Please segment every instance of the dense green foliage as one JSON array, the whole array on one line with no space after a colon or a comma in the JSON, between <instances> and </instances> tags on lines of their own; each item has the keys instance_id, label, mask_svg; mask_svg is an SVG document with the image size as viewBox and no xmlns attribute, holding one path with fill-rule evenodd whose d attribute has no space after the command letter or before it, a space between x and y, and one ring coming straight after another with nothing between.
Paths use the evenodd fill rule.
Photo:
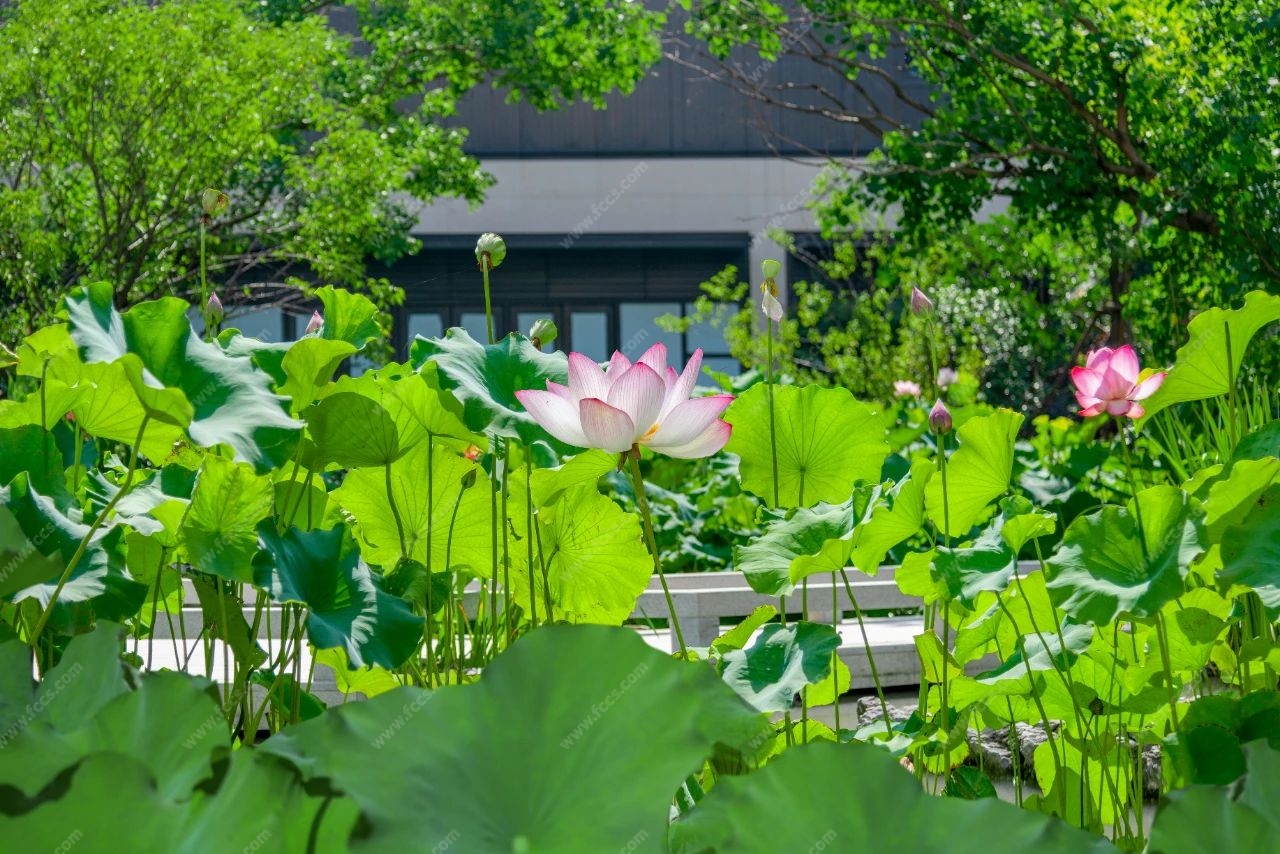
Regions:
<instances>
[{"instance_id":1,"label":"dense green foliage","mask_svg":"<svg viewBox=\"0 0 1280 854\"><path fill-rule=\"evenodd\" d=\"M1254 2L1018 2L920 3L891 0L782 4L744 0L713 4L691 3L690 35L708 53L707 67L740 89L767 102L841 122L858 144L879 144L865 164L834 164L820 175L811 194L824 235L837 243L826 276L836 284L797 289L795 365L860 392L884 397L886 379L920 379L919 366L899 350L916 332L902 317L900 299L913 284L948 295L960 329L975 324L982 340L951 339L961 367L985 359L980 377L991 400L1031 408L1063 402L1064 367L1099 340L1134 341L1160 362L1171 359L1186 321L1198 310L1236 300L1249 288L1280 286L1280 170L1277 166L1280 8ZM854 86L797 87L746 72L783 54L811 62L805 77L835 72ZM991 308L1021 319L992 324ZM891 243L876 235L886 221L894 223ZM1003 210L1002 218L984 225L978 213ZM912 76L927 85L927 96L908 84ZM886 85L887 70L906 83ZM871 364L872 378L853 366ZM728 58L734 45L750 51ZM953 286L969 295L951 299Z\"/></svg>"},{"instance_id":2,"label":"dense green foliage","mask_svg":"<svg viewBox=\"0 0 1280 854\"><path fill-rule=\"evenodd\" d=\"M385 305L397 292L365 275L370 258L389 263L417 249L409 231L420 204L445 195L479 200L491 180L463 150L466 131L446 124L460 97L477 85L496 85L544 110L577 97L597 101L614 89L628 90L659 51L650 16L639 4L615 3L570 7L554 2L361 2L344 11L336 4L273 0L180 0L158 3L93 0L23 0L0 7L0 284L0 340L12 341L47 319L65 288L85 281L110 280L120 307L169 294L200 294L201 191L210 186L227 192L231 205L208 224L208 272L227 300L297 300L298 290L276 288L296 277L368 289Z\"/></svg>"},{"instance_id":3,"label":"dense green foliage","mask_svg":"<svg viewBox=\"0 0 1280 854\"><path fill-rule=\"evenodd\" d=\"M1098 425L1038 416L1022 440L1023 415L975 402L972 382L947 388L954 409L944 422L906 398L887 412L837 388L744 377L727 411L729 454L689 461L572 448L555 439L516 393L573 378L564 353L543 353L518 332L485 346L458 330L413 344L411 361L334 379L341 362L377 341L377 308L366 297L323 288L324 322L298 342L264 343L232 331L202 339L190 325L188 304L171 296L118 311L107 283L70 291L61 321L26 337L6 366L32 384L25 399L0 401L0 769L5 830L60 846L74 827L82 850L112 850L121 802L147 815L141 849L170 849L179 838L222 847L275 838L292 848L400 850L423 837L490 850L596 851L607 845L718 852L887 833L904 845L988 849L1197 851L1189 824L1254 839L1276 831L1263 792L1275 774L1277 683L1279 426L1270 400L1246 389L1234 368L1280 316L1280 298L1253 292L1243 307L1202 313L1147 408L1136 469L1127 435L1097 443ZM836 627L811 618L805 590L815 577L849 593L839 612L859 614L847 577L899 561L893 584L922 605L919 702L908 718L830 727L809 716L852 684ZM764 605L708 645L669 656L649 648L625 623L663 559L734 567L759 595L801 602L799 620ZM1015 724L1039 726L1052 734L1015 773L1013 804L1003 803L971 756L971 733ZM1144 807L1141 747L1163 751L1162 791L1170 795L1152 827L1134 821ZM1202 406L1217 426L1196 443L1176 439L1185 407ZM315 692L316 664L332 675L338 693L370 699L330 710ZM766 802L806 819L760 824ZM644 458L628 488L614 470ZM609 820L583 822L584 805Z\"/></svg>"}]
</instances>

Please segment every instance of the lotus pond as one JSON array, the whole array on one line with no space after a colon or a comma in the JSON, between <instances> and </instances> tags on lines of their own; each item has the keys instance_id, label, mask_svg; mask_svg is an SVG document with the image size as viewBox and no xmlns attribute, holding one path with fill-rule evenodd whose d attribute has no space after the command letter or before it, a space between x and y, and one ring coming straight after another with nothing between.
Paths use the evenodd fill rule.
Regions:
<instances>
[{"instance_id":1,"label":"lotus pond","mask_svg":"<svg viewBox=\"0 0 1280 854\"><path fill-rule=\"evenodd\" d=\"M555 327L415 340L408 360L342 376L341 367L386 336L378 310L366 297L325 287L315 293L323 307L298 342L262 342L221 326L220 305L165 298L119 311L105 282L67 293L62 318L3 352L9 397L0 402L0 830L5 850L574 852L947 851L1276 851L1280 834L1280 644L1280 430L1273 393L1246 377L1251 348L1273 347L1280 297L1263 293L1196 316L1173 366L1143 366L1132 347L1098 348L1072 373L1081 412L1071 419L983 406L943 364L888 405L858 400L841 388L794 385L768 361L734 381L668 362L662 346L600 366L580 354L545 351ZM919 684L892 710L877 677L864 693L871 715L849 713L853 676L839 654L841 625L865 625L856 591L886 563L900 592L917 604ZM627 625L644 590L675 567L731 570L769 601L705 646L687 643L673 607L648 626ZM972 745L980 732L1011 740L1012 779L997 789ZM489 235L476 250L486 287L506 249ZM760 333L771 340L782 310L766 279ZM655 629L672 640L672 654L645 640ZM326 672L341 697L318 696ZM918 291L912 309L928 317L930 300Z\"/></svg>"}]
</instances>

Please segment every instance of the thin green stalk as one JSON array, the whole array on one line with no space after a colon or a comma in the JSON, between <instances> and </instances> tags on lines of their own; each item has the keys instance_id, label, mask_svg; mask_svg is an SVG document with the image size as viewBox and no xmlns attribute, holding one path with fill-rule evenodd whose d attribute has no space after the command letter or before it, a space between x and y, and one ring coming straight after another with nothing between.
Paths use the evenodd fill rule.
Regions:
<instances>
[{"instance_id":1,"label":"thin green stalk","mask_svg":"<svg viewBox=\"0 0 1280 854\"><path fill-rule=\"evenodd\" d=\"M840 706L841 694L839 687L837 666L839 661L838 648L832 652L832 668L834 675L836 701L834 705L834 729L838 736L840 728ZM832 626L838 638L841 613L838 603L838 595L836 582L837 574L833 570L831 577Z\"/></svg>"},{"instance_id":2,"label":"thin green stalk","mask_svg":"<svg viewBox=\"0 0 1280 854\"><path fill-rule=\"evenodd\" d=\"M407 559L409 554L405 532L402 519L395 500L391 470L391 465L388 461L384 466L385 476L385 485L389 506L397 529L400 547L401 559Z\"/></svg>"},{"instance_id":3,"label":"thin green stalk","mask_svg":"<svg viewBox=\"0 0 1280 854\"><path fill-rule=\"evenodd\" d=\"M946 447L946 434L939 431L938 440L937 461L941 479L944 524L942 533L944 548L949 548L949 504ZM941 695L941 710L946 731L950 732L949 679L949 669L944 658L942 672ZM944 600L942 604L943 638L944 657L949 652L950 641L949 632L949 602Z\"/></svg>"},{"instance_id":4,"label":"thin green stalk","mask_svg":"<svg viewBox=\"0 0 1280 854\"><path fill-rule=\"evenodd\" d=\"M887 735L892 736L892 729L887 702L865 626L862 611L856 600L846 570L842 567L839 571L843 578L844 586L857 620L862 638L877 696L880 703L885 724Z\"/></svg>"},{"instance_id":5,"label":"thin green stalk","mask_svg":"<svg viewBox=\"0 0 1280 854\"><path fill-rule=\"evenodd\" d=\"M1228 401L1229 405L1228 432L1233 450L1238 445L1242 429L1236 395L1236 380L1231 341L1231 333L1229 323L1224 322L1224 329L1226 348L1228 379Z\"/></svg>"},{"instance_id":6,"label":"thin green stalk","mask_svg":"<svg viewBox=\"0 0 1280 854\"><path fill-rule=\"evenodd\" d=\"M538 590L534 578L534 533L535 529L534 512L534 501L530 479L530 469L529 446L525 446L525 546L529 552L527 559L529 563L529 626L532 630L538 628ZM547 612L547 622L552 621L552 613L548 607ZM543 592L549 594L545 588L547 581L544 573L543 582Z\"/></svg>"},{"instance_id":7,"label":"thin green stalk","mask_svg":"<svg viewBox=\"0 0 1280 854\"><path fill-rule=\"evenodd\" d=\"M102 526L121 499L129 493L133 486L133 476L137 468L140 456L140 448L150 416L144 414L132 450L131 457L121 487L102 510L83 537L68 563L36 625L31 639L34 645L38 640L51 616L60 594L84 555L92 538Z\"/></svg>"},{"instance_id":8,"label":"thin green stalk","mask_svg":"<svg viewBox=\"0 0 1280 854\"><path fill-rule=\"evenodd\" d=\"M1171 716L1172 729L1175 733L1179 728L1177 712L1178 692L1173 679L1167 634L1162 613L1157 612L1155 616L1155 623L1160 651L1162 667L1166 683L1169 687L1170 695L1169 705Z\"/></svg>"},{"instance_id":9,"label":"thin green stalk","mask_svg":"<svg viewBox=\"0 0 1280 854\"><path fill-rule=\"evenodd\" d=\"M776 436L776 424L774 400L774 388L773 321L766 318L767 336L767 352L766 377L771 457L772 473L772 506L777 508L779 504L779 471Z\"/></svg>"},{"instance_id":10,"label":"thin green stalk","mask_svg":"<svg viewBox=\"0 0 1280 854\"><path fill-rule=\"evenodd\" d=\"M489 258L486 252L481 259L481 267L483 279L487 335L489 345L495 343L495 339L489 275Z\"/></svg>"},{"instance_id":11,"label":"thin green stalk","mask_svg":"<svg viewBox=\"0 0 1280 854\"><path fill-rule=\"evenodd\" d=\"M651 513L644 487L637 451L633 450L628 455L630 459L631 471L637 504L640 510L647 544L651 553L654 569L660 580L670 617L670 621L678 642L682 660L688 660L688 652L680 626L673 599L661 565L661 560L652 523Z\"/></svg>"}]
</instances>

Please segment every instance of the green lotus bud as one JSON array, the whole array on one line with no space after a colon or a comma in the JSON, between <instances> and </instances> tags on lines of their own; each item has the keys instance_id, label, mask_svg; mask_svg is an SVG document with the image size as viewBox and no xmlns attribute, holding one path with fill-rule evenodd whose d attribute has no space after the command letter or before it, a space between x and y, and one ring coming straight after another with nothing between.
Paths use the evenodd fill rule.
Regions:
<instances>
[{"instance_id":1,"label":"green lotus bud","mask_svg":"<svg viewBox=\"0 0 1280 854\"><path fill-rule=\"evenodd\" d=\"M477 262L484 270L486 259L488 269L493 269L502 264L506 254L506 248L505 243L501 237L494 233L484 233L478 239L475 250Z\"/></svg>"},{"instance_id":2,"label":"green lotus bud","mask_svg":"<svg viewBox=\"0 0 1280 854\"><path fill-rule=\"evenodd\" d=\"M543 318L534 322L529 331L529 337L536 348L540 348L554 342L558 334L558 330L555 324L551 319Z\"/></svg>"},{"instance_id":3,"label":"green lotus bud","mask_svg":"<svg viewBox=\"0 0 1280 854\"><path fill-rule=\"evenodd\" d=\"M762 272L765 278L772 279L781 273L781 266L780 262L774 259L767 259L762 262L761 266Z\"/></svg>"},{"instance_id":4,"label":"green lotus bud","mask_svg":"<svg viewBox=\"0 0 1280 854\"><path fill-rule=\"evenodd\" d=\"M219 190L211 188L207 188L202 192L201 203L204 214L209 217L214 217L225 211L229 206L230 200L227 194Z\"/></svg>"}]
</instances>

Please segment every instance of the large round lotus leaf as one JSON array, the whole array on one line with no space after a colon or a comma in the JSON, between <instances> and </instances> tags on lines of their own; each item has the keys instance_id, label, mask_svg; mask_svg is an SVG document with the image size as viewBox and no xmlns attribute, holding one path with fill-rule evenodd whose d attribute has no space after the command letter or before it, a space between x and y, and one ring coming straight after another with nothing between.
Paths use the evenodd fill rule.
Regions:
<instances>
[{"instance_id":1,"label":"large round lotus leaf","mask_svg":"<svg viewBox=\"0 0 1280 854\"><path fill-rule=\"evenodd\" d=\"M491 508L489 484L476 464L440 440L420 442L391 465L391 491L404 533L407 556L437 572L456 567L466 567L476 574L487 577L492 567ZM385 471L379 467L353 470L329 497L355 520L355 532L365 561L391 569L401 558L400 533L388 496Z\"/></svg>"},{"instance_id":2,"label":"large round lotus leaf","mask_svg":"<svg viewBox=\"0 0 1280 854\"><path fill-rule=\"evenodd\" d=\"M119 660L119 633L116 626L102 622L97 630L74 638L58 664L35 690L27 689L19 727L0 755L0 786L11 786L31 797L43 791L59 774L82 758L106 750L136 756L154 777L154 785L169 796L182 796L213 773L212 765L217 755L229 753L227 724L219 712L209 681L171 672L152 673L142 676L137 690L128 690Z\"/></svg>"},{"instance_id":3,"label":"large round lotus leaf","mask_svg":"<svg viewBox=\"0 0 1280 854\"><path fill-rule=\"evenodd\" d=\"M201 340L191 329L186 302L172 297L141 303L122 314L115 309L113 288L107 283L96 283L73 292L66 300L71 335L86 363L122 361L134 395L155 420L184 428L195 443L207 447L226 444L261 473L278 466L291 456L302 426L288 416L288 401L272 392L272 376L257 368L248 356L230 356L218 346Z\"/></svg>"},{"instance_id":4,"label":"large round lotus leaf","mask_svg":"<svg viewBox=\"0 0 1280 854\"><path fill-rule=\"evenodd\" d=\"M401 447L395 422L388 411L377 401L353 392L341 392L324 398L304 412L310 436L315 445L318 458L326 463L335 463L344 468L385 466L397 460L407 448Z\"/></svg>"},{"instance_id":5,"label":"large round lotus leaf","mask_svg":"<svg viewBox=\"0 0 1280 854\"><path fill-rule=\"evenodd\" d=\"M79 511L40 494L31 486L27 473L21 473L9 484L0 488L0 597L15 602L30 598L47 607L62 575L91 526L67 515ZM120 620L134 615L143 602L148 587L133 579L128 572L123 544L125 529L115 525L99 528L90 539L89 544L58 596L54 622L59 623L57 615L73 603L91 602L99 619Z\"/></svg>"},{"instance_id":6,"label":"large round lotus leaf","mask_svg":"<svg viewBox=\"0 0 1280 854\"><path fill-rule=\"evenodd\" d=\"M864 744L817 743L791 749L760 770L745 776L722 777L695 809L671 825L671 850L685 854L748 852L855 852L871 847L884 851L992 854L1039 851L1072 854L1079 852L1116 852L1110 843L1073 828L1053 817L1040 815L990 797L972 801L927 795L911 773L905 770L886 751Z\"/></svg>"},{"instance_id":7,"label":"large round lotus leaf","mask_svg":"<svg viewBox=\"0 0 1280 854\"><path fill-rule=\"evenodd\" d=\"M511 553L511 595L522 608L545 619L545 587L549 585L554 620L559 621L616 625L631 615L653 572L652 560L643 543L639 516L624 511L611 499L598 493L593 482L569 488L556 503L538 509L534 517L534 540L528 540L528 501L525 472L521 471L510 479L509 524L513 533L508 542ZM529 606L529 580L530 552L532 556L534 604ZM542 580L545 565L547 585Z\"/></svg>"},{"instance_id":8,"label":"large round lotus leaf","mask_svg":"<svg viewBox=\"0 0 1280 854\"><path fill-rule=\"evenodd\" d=\"M1090 514L1077 517L1067 529L1057 553L1048 560L1047 586L1055 603L1078 621L1104 627L1120 617L1148 618L1183 592L1190 563L1203 551L1199 513L1187 495L1175 487L1162 485L1142 491L1126 507L1107 505ZM1137 510L1143 526L1139 531Z\"/></svg>"},{"instance_id":9,"label":"large round lotus leaf","mask_svg":"<svg viewBox=\"0 0 1280 854\"><path fill-rule=\"evenodd\" d=\"M927 486L925 497L929 517L937 528L952 537L962 536L968 532L991 502L1009 489L1015 444L1024 416L1009 410L1001 409L990 415L972 417L956 430L959 449L950 453L947 463L945 495L943 487L944 479L939 475L932 476Z\"/></svg>"},{"instance_id":10,"label":"large round lotus leaf","mask_svg":"<svg viewBox=\"0 0 1280 854\"><path fill-rule=\"evenodd\" d=\"M347 342L359 351L371 340L386 336L378 322L379 311L376 305L366 296L330 286L316 289L315 294L323 304L323 324L320 335L323 339Z\"/></svg>"},{"instance_id":11,"label":"large round lotus leaf","mask_svg":"<svg viewBox=\"0 0 1280 854\"><path fill-rule=\"evenodd\" d=\"M726 683L754 708L764 712L779 712L790 708L795 697L805 686L818 684L829 675L833 654L840 644L840 638L830 626L806 622L796 622L785 626L768 624L749 647L725 652L722 661L722 675Z\"/></svg>"},{"instance_id":12,"label":"large round lotus leaf","mask_svg":"<svg viewBox=\"0 0 1280 854\"><path fill-rule=\"evenodd\" d=\"M1176 403L1199 400L1227 394L1233 380L1238 381L1248 343L1259 330L1280 318L1280 295L1270 295L1262 291L1253 291L1246 296L1244 306L1236 309L1209 308L1192 319L1188 327L1189 339L1178 351L1175 363L1158 390L1144 402L1145 415L1137 421L1139 428L1157 412Z\"/></svg>"},{"instance_id":13,"label":"large round lotus leaf","mask_svg":"<svg viewBox=\"0 0 1280 854\"><path fill-rule=\"evenodd\" d=\"M777 504L782 507L812 506L820 502L837 504L848 500L853 484L859 480L869 483L878 482L889 448L885 441L885 420L872 406L858 401L844 388L823 388L812 386L775 386L772 392L777 456ZM734 429L726 450L741 456L742 487L773 504L775 488L769 410L769 387L761 382L737 398L724 415Z\"/></svg>"},{"instance_id":14,"label":"large round lotus leaf","mask_svg":"<svg viewBox=\"0 0 1280 854\"><path fill-rule=\"evenodd\" d=\"M452 838L460 850L589 854L623 849L635 838L660 851L674 791L722 745L742 746L761 730L763 718L746 707L706 666L677 661L651 648L632 630L594 626L548 626L531 633L498 657L477 684L426 691L401 687L364 703L347 704L274 736L258 749L290 758L311 778L324 778L361 805L369 833L353 841L352 849L375 852L418 851Z\"/></svg>"},{"instance_id":15,"label":"large round lotus leaf","mask_svg":"<svg viewBox=\"0 0 1280 854\"><path fill-rule=\"evenodd\" d=\"M79 854L117 854L126 838L128 850L182 854L251 851L342 851L359 815L356 805L348 799L307 794L295 769L283 761L251 750L236 751L222 779L199 790L172 794L157 789L140 748L129 753L95 752L68 774L66 790L58 790L21 815L0 819L0 830L10 839L22 839L22 850L74 850ZM123 808L140 820L122 823Z\"/></svg>"},{"instance_id":16,"label":"large round lotus leaf","mask_svg":"<svg viewBox=\"0 0 1280 854\"><path fill-rule=\"evenodd\" d=\"M429 436L455 438L462 444L486 445L487 439L467 429L463 421L463 406L453 394L441 388L438 366L430 361L416 372L407 364L392 363L379 368L366 371L358 377L342 376L325 392L330 394L353 392L378 402L391 416L396 425L401 448L410 448Z\"/></svg>"},{"instance_id":17,"label":"large round lotus leaf","mask_svg":"<svg viewBox=\"0 0 1280 854\"><path fill-rule=\"evenodd\" d=\"M787 516L764 512L771 517L763 534L733 548L734 564L755 591L764 595L779 596L791 594L801 578L824 569L828 572L844 569L852 547L851 540L855 522L852 503L848 501L840 505L820 505L812 509L802 508Z\"/></svg>"},{"instance_id":18,"label":"large round lotus leaf","mask_svg":"<svg viewBox=\"0 0 1280 854\"><path fill-rule=\"evenodd\" d=\"M189 562L194 568L235 581L253 584L252 561L258 549L257 524L273 514L275 490L269 477L256 475L251 466L209 455L204 461L196 481L190 506L182 521L181 537Z\"/></svg>"},{"instance_id":19,"label":"large round lotus leaf","mask_svg":"<svg viewBox=\"0 0 1280 854\"><path fill-rule=\"evenodd\" d=\"M308 606L308 639L318 648L342 647L353 667L375 664L394 670L414 653L421 639L422 619L412 614L407 603L381 590L368 566L361 561L358 548L343 524L327 530L305 532L293 527L281 535L271 521L263 521L257 530L264 549L254 558L255 580L277 602L302 602Z\"/></svg>"},{"instance_id":20,"label":"large round lotus leaf","mask_svg":"<svg viewBox=\"0 0 1280 854\"><path fill-rule=\"evenodd\" d=\"M1257 504L1241 525L1228 528L1223 535L1221 553L1223 565L1218 577L1223 586L1239 585L1250 588L1257 592L1272 615L1280 611L1280 485L1273 486L1259 499Z\"/></svg>"},{"instance_id":21,"label":"large round lotus leaf","mask_svg":"<svg viewBox=\"0 0 1280 854\"><path fill-rule=\"evenodd\" d=\"M514 393L521 390L545 390L548 380L563 384L567 383L567 357L562 353L543 354L524 336L512 333L493 345L483 345L473 340L462 328L453 328L441 339L418 338L411 346L411 364L419 368L429 361L438 366L441 387L451 391L462 403L466 426L473 432L488 433L519 440L528 445L536 441L550 442L558 450L567 451L570 447L549 436L524 409Z\"/></svg>"},{"instance_id":22,"label":"large round lotus leaf","mask_svg":"<svg viewBox=\"0 0 1280 854\"><path fill-rule=\"evenodd\" d=\"M1205 851L1259 852L1276 850L1276 842L1280 837L1280 812L1275 795L1280 783L1280 753L1259 740L1244 747L1246 770L1243 781L1227 786L1193 786L1168 792L1154 820L1147 851L1151 854L1198 854Z\"/></svg>"}]
</instances>

